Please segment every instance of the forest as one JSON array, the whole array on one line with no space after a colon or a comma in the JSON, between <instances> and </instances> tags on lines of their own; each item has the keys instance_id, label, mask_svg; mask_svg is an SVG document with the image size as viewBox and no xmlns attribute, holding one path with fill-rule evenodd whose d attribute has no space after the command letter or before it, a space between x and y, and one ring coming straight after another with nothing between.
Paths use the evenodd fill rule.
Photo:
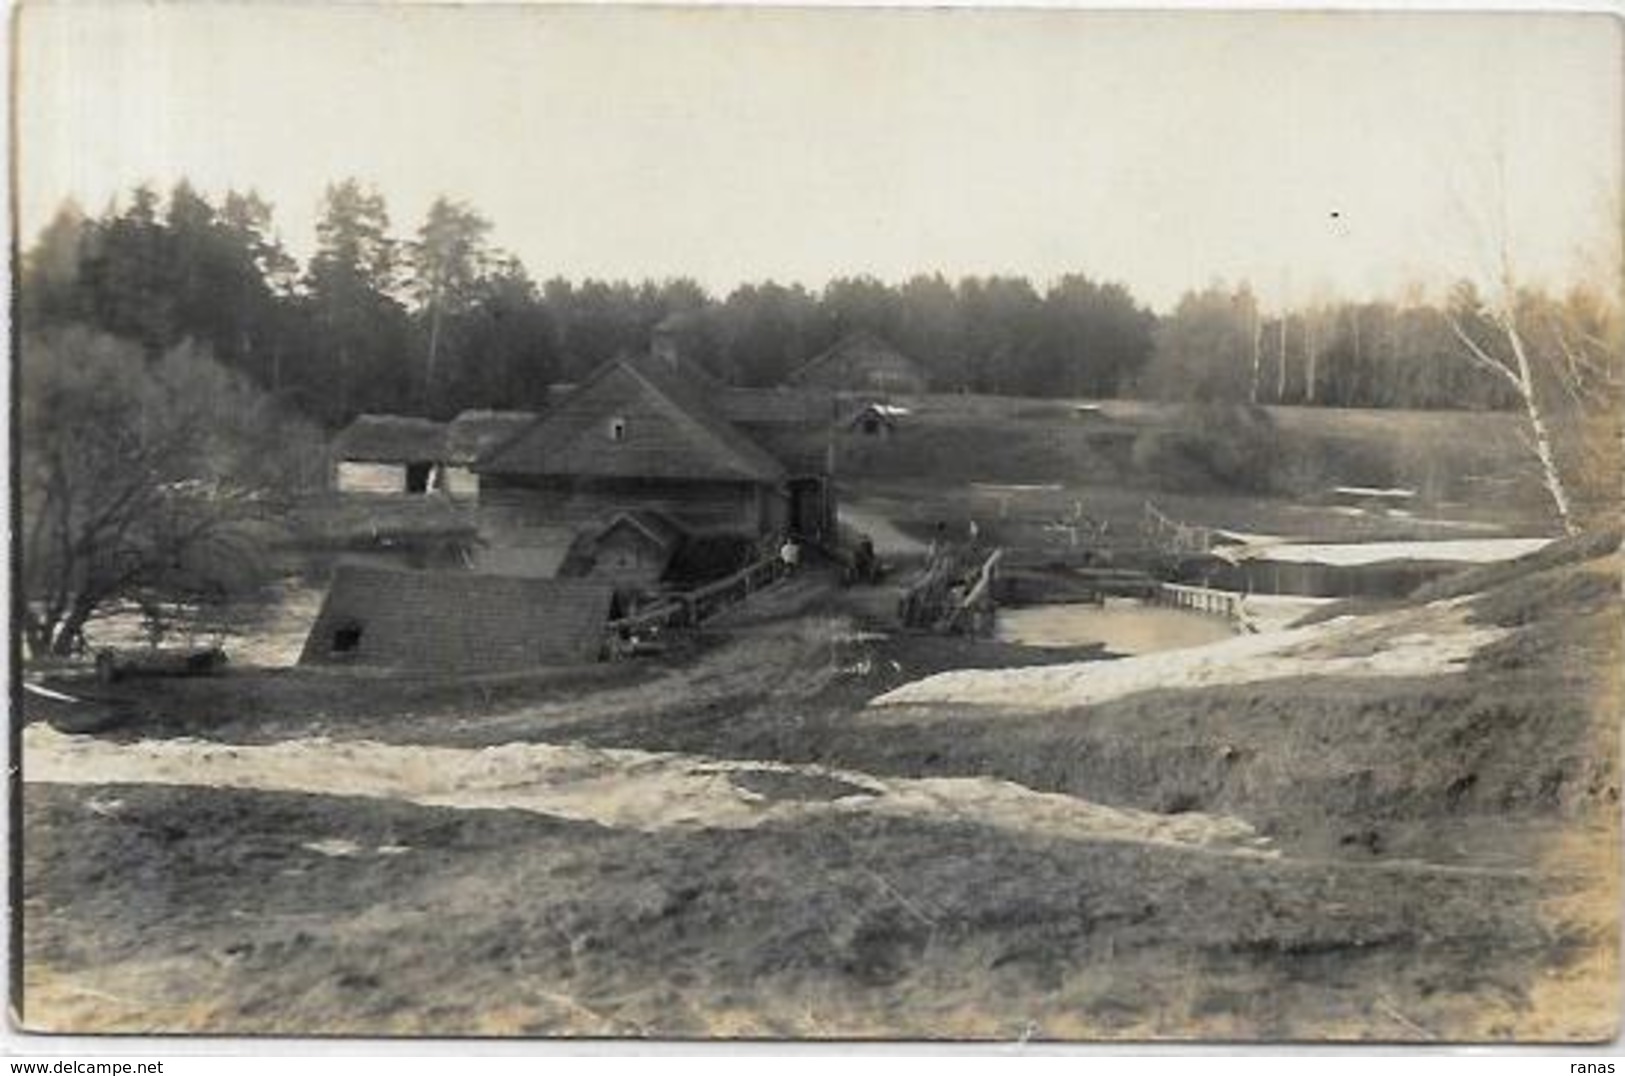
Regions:
<instances>
[{"instance_id":1,"label":"forest","mask_svg":"<svg viewBox=\"0 0 1625 1076\"><path fill-rule=\"evenodd\" d=\"M1011 395L1149 398L1376 408L1508 408L1517 396L1464 358L1450 310L1475 317L1482 301L1464 284L1437 306L1418 290L1399 300L1325 301L1283 312L1265 310L1247 284L1210 283L1159 317L1122 285L1077 273L1039 284L1011 274L950 280L925 273L895 284L856 274L813 289L801 284L746 283L719 298L692 280L630 281L544 279L492 242L492 224L467 203L439 197L416 228L400 234L380 193L353 179L331 184L323 193L312 255L302 266L280 241L272 206L254 193L232 191L213 201L183 181L165 195L142 185L94 217L66 202L23 257L19 315L25 335L78 326L132 342L152 358L190 341L291 408L332 429L364 411L446 416L471 407L523 408L543 405L549 384L574 382L611 356L645 347L651 327L672 313L690 314L692 357L721 379L746 386L772 386L849 332L868 329L923 365L936 391Z\"/></svg>"}]
</instances>

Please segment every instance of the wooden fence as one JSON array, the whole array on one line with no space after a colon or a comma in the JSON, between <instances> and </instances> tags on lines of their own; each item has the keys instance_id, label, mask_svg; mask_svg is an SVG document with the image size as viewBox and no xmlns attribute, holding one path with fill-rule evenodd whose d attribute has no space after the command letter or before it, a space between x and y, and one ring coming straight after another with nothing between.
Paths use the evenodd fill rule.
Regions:
<instances>
[{"instance_id":1,"label":"wooden fence","mask_svg":"<svg viewBox=\"0 0 1625 1076\"><path fill-rule=\"evenodd\" d=\"M754 592L771 584L785 573L780 557L773 555L762 558L728 577L671 597L655 607L607 623L606 630L609 636L618 638L657 628L691 627L746 599Z\"/></svg>"},{"instance_id":2,"label":"wooden fence","mask_svg":"<svg viewBox=\"0 0 1625 1076\"><path fill-rule=\"evenodd\" d=\"M1144 504L1142 523L1142 531L1148 544L1162 552L1181 555L1209 553L1214 545L1215 535L1212 529L1204 526L1187 524L1168 516L1148 500Z\"/></svg>"}]
</instances>

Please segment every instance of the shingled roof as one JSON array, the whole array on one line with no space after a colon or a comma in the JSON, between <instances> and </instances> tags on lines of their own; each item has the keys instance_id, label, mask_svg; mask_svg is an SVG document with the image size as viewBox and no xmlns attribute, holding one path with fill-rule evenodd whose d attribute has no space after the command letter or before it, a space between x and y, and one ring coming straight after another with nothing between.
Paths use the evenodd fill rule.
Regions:
<instances>
[{"instance_id":1,"label":"shingled roof","mask_svg":"<svg viewBox=\"0 0 1625 1076\"><path fill-rule=\"evenodd\" d=\"M310 665L351 665L453 675L518 671L545 666L582 664L597 661L613 598L612 587L598 583L453 571L411 571L347 565L339 567L305 644L299 663Z\"/></svg>"},{"instance_id":2,"label":"shingled roof","mask_svg":"<svg viewBox=\"0 0 1625 1076\"><path fill-rule=\"evenodd\" d=\"M571 477L605 477L720 480L777 483L786 476L782 465L711 406L703 388L696 388L656 359L620 357L603 365L588 381L530 428L473 466L479 473ZM616 421L621 422L619 438L609 432Z\"/></svg>"},{"instance_id":3,"label":"shingled roof","mask_svg":"<svg viewBox=\"0 0 1625 1076\"><path fill-rule=\"evenodd\" d=\"M377 414L362 414L334 438L333 451L337 458L349 461L379 463L441 462L446 458L447 425L426 419L404 416Z\"/></svg>"}]
</instances>

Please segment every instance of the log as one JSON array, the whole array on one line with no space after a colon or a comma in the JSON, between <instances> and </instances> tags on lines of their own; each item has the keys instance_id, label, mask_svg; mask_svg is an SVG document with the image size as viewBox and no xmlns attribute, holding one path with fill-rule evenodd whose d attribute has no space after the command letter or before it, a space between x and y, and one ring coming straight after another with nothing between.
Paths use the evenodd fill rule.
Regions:
<instances>
[{"instance_id":1,"label":"log","mask_svg":"<svg viewBox=\"0 0 1625 1076\"><path fill-rule=\"evenodd\" d=\"M149 677L186 677L214 675L229 663L223 648L217 647L173 649L125 650L103 649L96 657L97 676L103 682L112 682L123 679Z\"/></svg>"}]
</instances>

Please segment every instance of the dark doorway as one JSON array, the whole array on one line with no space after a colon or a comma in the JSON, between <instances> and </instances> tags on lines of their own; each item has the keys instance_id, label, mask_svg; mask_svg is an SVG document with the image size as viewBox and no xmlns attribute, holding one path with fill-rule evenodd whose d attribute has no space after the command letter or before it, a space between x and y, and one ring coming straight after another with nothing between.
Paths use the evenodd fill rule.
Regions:
<instances>
[{"instance_id":1,"label":"dark doorway","mask_svg":"<svg viewBox=\"0 0 1625 1076\"><path fill-rule=\"evenodd\" d=\"M830 530L833 514L828 503L827 484L823 478L792 479L789 487L790 497L790 529L805 539L823 542L831 538Z\"/></svg>"},{"instance_id":2,"label":"dark doorway","mask_svg":"<svg viewBox=\"0 0 1625 1076\"><path fill-rule=\"evenodd\" d=\"M406 493L426 493L433 470L433 463L409 463L406 467Z\"/></svg>"}]
</instances>

